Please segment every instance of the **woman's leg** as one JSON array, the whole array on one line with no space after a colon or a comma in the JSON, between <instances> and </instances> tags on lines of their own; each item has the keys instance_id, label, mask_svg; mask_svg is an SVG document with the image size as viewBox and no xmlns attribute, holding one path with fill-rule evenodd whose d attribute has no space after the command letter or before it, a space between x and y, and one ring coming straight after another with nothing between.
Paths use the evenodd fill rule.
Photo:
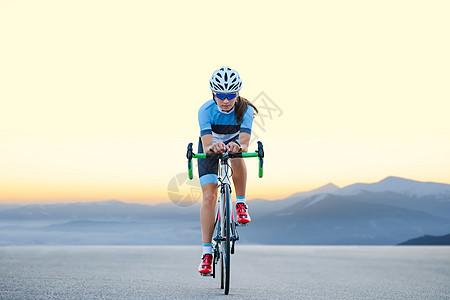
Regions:
<instances>
[{"instance_id":1,"label":"woman's leg","mask_svg":"<svg viewBox=\"0 0 450 300\"><path fill-rule=\"evenodd\" d=\"M245 203L245 197L247 177L247 171L244 159L240 158L234 158L231 162L232 167L233 171L233 175L232 176L236 192L236 208L237 220L236 220L239 224L250 223L251 219L248 213L248 207Z\"/></svg>"},{"instance_id":2,"label":"woman's leg","mask_svg":"<svg viewBox=\"0 0 450 300\"><path fill-rule=\"evenodd\" d=\"M236 196L245 196L246 189L247 175L247 169L243 158L234 158L232 159L231 160L231 165L233 172L233 173L232 177L236 193Z\"/></svg>"},{"instance_id":3,"label":"woman's leg","mask_svg":"<svg viewBox=\"0 0 450 300\"><path fill-rule=\"evenodd\" d=\"M200 212L200 218L202 233L202 241L205 245L205 243L211 243L214 229L215 213L215 208L217 201L217 183L207 183L202 186L203 196L203 200Z\"/></svg>"}]
</instances>

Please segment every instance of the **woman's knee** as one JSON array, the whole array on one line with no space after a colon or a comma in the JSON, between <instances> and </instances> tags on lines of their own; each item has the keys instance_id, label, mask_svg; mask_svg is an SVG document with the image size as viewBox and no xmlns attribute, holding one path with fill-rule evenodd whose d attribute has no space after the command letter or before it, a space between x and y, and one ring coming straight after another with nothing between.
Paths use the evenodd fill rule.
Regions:
<instances>
[{"instance_id":1,"label":"woman's knee","mask_svg":"<svg viewBox=\"0 0 450 300\"><path fill-rule=\"evenodd\" d=\"M216 203L217 199L217 185L214 183L210 183L203 186L202 185L203 195L203 203L208 205L212 205Z\"/></svg>"},{"instance_id":2,"label":"woman's knee","mask_svg":"<svg viewBox=\"0 0 450 300\"><path fill-rule=\"evenodd\" d=\"M217 200L217 196L216 196L213 194L204 194L203 201L206 204L215 204L216 200Z\"/></svg>"}]
</instances>

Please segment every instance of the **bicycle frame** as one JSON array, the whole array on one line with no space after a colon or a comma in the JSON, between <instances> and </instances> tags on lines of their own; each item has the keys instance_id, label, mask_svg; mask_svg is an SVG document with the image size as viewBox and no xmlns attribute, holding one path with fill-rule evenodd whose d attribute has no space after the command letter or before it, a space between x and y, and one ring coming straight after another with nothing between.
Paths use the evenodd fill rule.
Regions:
<instances>
[{"instance_id":1,"label":"bicycle frame","mask_svg":"<svg viewBox=\"0 0 450 300\"><path fill-rule=\"evenodd\" d=\"M218 177L220 184L220 192L216 211L215 230L215 236L213 237L214 261L212 277L215 278L215 265L220 259L227 260L224 253L228 253L223 248L227 241L232 244L227 247L231 247L230 254L234 254L234 250L235 242L240 238L236 228L235 215L232 205L231 195L230 174L231 167L228 164L228 156L226 152L220 160L220 172ZM223 276L223 268L222 266L221 288L224 288L223 278L227 276ZM229 221L229 226L225 223ZM227 234L227 227L229 231ZM229 270L225 271L229 273Z\"/></svg>"},{"instance_id":2,"label":"bicycle frame","mask_svg":"<svg viewBox=\"0 0 450 300\"><path fill-rule=\"evenodd\" d=\"M239 240L239 235L235 225L239 225L235 221L235 211L232 207L230 178L229 176L231 168L228 164L228 155L226 152L224 157L220 159L220 172L218 178L220 183L221 184L217 186L220 187L220 191L219 195L218 204L216 211L216 220L215 225L217 224L216 236L212 239L217 242L221 241L225 235L224 229L225 215L227 211L227 204L231 208L229 213L231 217L231 228L230 237L232 244L232 255L234 252L234 245L235 241ZM230 197L226 197L226 189L228 189Z\"/></svg>"}]
</instances>

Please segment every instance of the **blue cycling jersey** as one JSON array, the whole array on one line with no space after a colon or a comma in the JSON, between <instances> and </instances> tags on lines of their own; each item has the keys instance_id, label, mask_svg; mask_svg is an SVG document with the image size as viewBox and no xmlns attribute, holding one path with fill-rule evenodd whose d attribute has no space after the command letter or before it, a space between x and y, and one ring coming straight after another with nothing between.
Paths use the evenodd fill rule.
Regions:
<instances>
[{"instance_id":1,"label":"blue cycling jersey","mask_svg":"<svg viewBox=\"0 0 450 300\"><path fill-rule=\"evenodd\" d=\"M230 111L226 112L220 109L213 99L210 99L199 108L198 117L200 128L200 136L208 134L212 134L213 138L213 143L220 141L224 142L226 144L232 140L238 140L239 134L241 132L251 134L251 131L254 114L254 110L249 104L247 107L240 125L237 122L235 115L235 108L233 107Z\"/></svg>"}]
</instances>

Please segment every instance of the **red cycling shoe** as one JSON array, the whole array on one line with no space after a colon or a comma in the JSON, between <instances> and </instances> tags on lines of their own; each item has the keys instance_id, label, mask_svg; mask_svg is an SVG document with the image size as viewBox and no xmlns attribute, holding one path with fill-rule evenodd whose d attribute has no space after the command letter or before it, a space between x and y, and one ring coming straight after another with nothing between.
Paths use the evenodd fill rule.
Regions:
<instances>
[{"instance_id":1,"label":"red cycling shoe","mask_svg":"<svg viewBox=\"0 0 450 300\"><path fill-rule=\"evenodd\" d=\"M198 272L202 274L208 274L212 272L211 268L212 260L212 254L204 254L202 257L202 261L200 264L198 268Z\"/></svg>"},{"instance_id":2,"label":"red cycling shoe","mask_svg":"<svg viewBox=\"0 0 450 300\"><path fill-rule=\"evenodd\" d=\"M251 219L248 213L248 207L245 203L241 203L237 202L235 207L236 209L237 218L237 222L243 224L249 223L251 220Z\"/></svg>"}]
</instances>

